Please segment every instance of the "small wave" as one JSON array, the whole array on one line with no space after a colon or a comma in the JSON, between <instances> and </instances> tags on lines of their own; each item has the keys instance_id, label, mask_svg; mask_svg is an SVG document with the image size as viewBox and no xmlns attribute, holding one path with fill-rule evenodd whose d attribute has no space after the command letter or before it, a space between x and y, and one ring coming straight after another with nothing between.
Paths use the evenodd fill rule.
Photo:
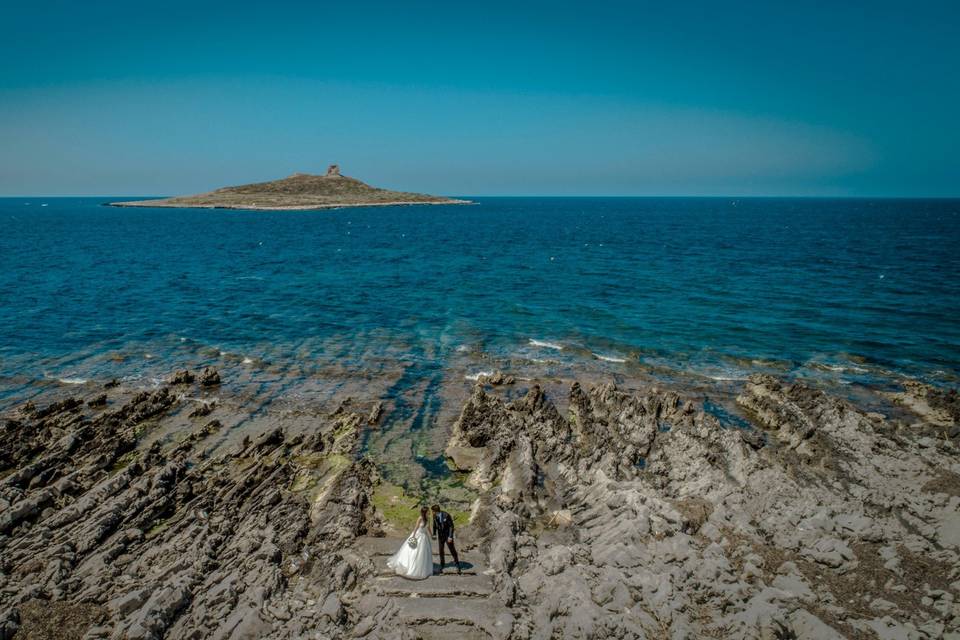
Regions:
<instances>
[{"instance_id":1,"label":"small wave","mask_svg":"<svg viewBox=\"0 0 960 640\"><path fill-rule=\"evenodd\" d=\"M604 361L614 363L624 363L627 361L626 358L611 356L604 355L597 353L593 352L592 355L598 359Z\"/></svg>"},{"instance_id":2,"label":"small wave","mask_svg":"<svg viewBox=\"0 0 960 640\"><path fill-rule=\"evenodd\" d=\"M749 379L745 376L719 375L707 375L706 377L715 381L720 381L724 382L729 381L740 381Z\"/></svg>"},{"instance_id":3,"label":"small wave","mask_svg":"<svg viewBox=\"0 0 960 640\"><path fill-rule=\"evenodd\" d=\"M480 371L472 374L468 374L464 376L465 379L471 381L478 381L482 377L492 377L494 372L490 371Z\"/></svg>"},{"instance_id":4,"label":"small wave","mask_svg":"<svg viewBox=\"0 0 960 640\"><path fill-rule=\"evenodd\" d=\"M563 345L551 342L534 339L529 339L529 344L532 346L557 350L561 350L564 348Z\"/></svg>"},{"instance_id":5,"label":"small wave","mask_svg":"<svg viewBox=\"0 0 960 640\"><path fill-rule=\"evenodd\" d=\"M864 373L868 373L870 369L868 369L854 365L845 365L833 364L818 362L811 362L810 366L817 369L840 373L843 372Z\"/></svg>"},{"instance_id":6,"label":"small wave","mask_svg":"<svg viewBox=\"0 0 960 640\"><path fill-rule=\"evenodd\" d=\"M790 363L785 361L769 359L758 358L749 360L749 365L756 367L761 367L771 369L785 370L790 368Z\"/></svg>"},{"instance_id":7,"label":"small wave","mask_svg":"<svg viewBox=\"0 0 960 640\"><path fill-rule=\"evenodd\" d=\"M253 280L262 281L266 278L259 276L238 276L234 279L239 280Z\"/></svg>"},{"instance_id":8,"label":"small wave","mask_svg":"<svg viewBox=\"0 0 960 640\"><path fill-rule=\"evenodd\" d=\"M78 385L87 383L88 379L77 377L64 377L62 378L57 378L57 382L58 381L64 384Z\"/></svg>"},{"instance_id":9,"label":"small wave","mask_svg":"<svg viewBox=\"0 0 960 640\"><path fill-rule=\"evenodd\" d=\"M246 365L253 364L254 360L249 357L244 357L242 361L242 364L248 364Z\"/></svg>"}]
</instances>

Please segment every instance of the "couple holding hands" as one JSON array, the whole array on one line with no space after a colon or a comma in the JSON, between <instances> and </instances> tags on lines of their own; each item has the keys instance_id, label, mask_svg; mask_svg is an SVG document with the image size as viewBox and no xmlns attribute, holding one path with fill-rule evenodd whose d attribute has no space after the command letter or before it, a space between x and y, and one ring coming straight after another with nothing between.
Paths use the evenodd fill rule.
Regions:
<instances>
[{"instance_id":1,"label":"couple holding hands","mask_svg":"<svg viewBox=\"0 0 960 640\"><path fill-rule=\"evenodd\" d=\"M454 522L452 516L436 504L432 506L433 517L431 522L427 506L422 506L415 528L396 553L388 559L387 565L399 575L411 579L425 579L434 574L430 526L439 543L440 565L439 573L443 572L445 561L445 546L449 549L457 569L457 573L461 574L460 564L454 540Z\"/></svg>"}]
</instances>

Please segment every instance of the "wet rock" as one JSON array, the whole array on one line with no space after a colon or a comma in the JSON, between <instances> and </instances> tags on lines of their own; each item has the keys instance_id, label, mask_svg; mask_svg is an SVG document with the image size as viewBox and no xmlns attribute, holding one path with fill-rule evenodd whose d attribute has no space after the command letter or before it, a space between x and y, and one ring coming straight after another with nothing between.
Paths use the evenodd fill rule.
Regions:
<instances>
[{"instance_id":1,"label":"wet rock","mask_svg":"<svg viewBox=\"0 0 960 640\"><path fill-rule=\"evenodd\" d=\"M944 390L918 381L911 380L904 383L902 392L887 394L895 402L905 406L921 418L920 428L926 426L944 428L948 430L960 423L960 396L955 389Z\"/></svg>"},{"instance_id":2,"label":"wet rock","mask_svg":"<svg viewBox=\"0 0 960 640\"><path fill-rule=\"evenodd\" d=\"M209 367L205 367L199 375L198 380L201 386L206 387L215 386L221 384L221 378L219 373L215 368Z\"/></svg>"},{"instance_id":3,"label":"wet rock","mask_svg":"<svg viewBox=\"0 0 960 640\"><path fill-rule=\"evenodd\" d=\"M819 401L822 395L820 391L807 390L797 385L784 384L771 376L755 375L748 380L745 391L737 399L738 404L750 411L765 428L778 431L781 439L789 443L792 448L797 448L817 431L819 422L803 408Z\"/></svg>"},{"instance_id":4,"label":"wet rock","mask_svg":"<svg viewBox=\"0 0 960 640\"><path fill-rule=\"evenodd\" d=\"M86 402L88 407L94 408L106 406L107 402L107 394L101 394Z\"/></svg>"},{"instance_id":5,"label":"wet rock","mask_svg":"<svg viewBox=\"0 0 960 640\"><path fill-rule=\"evenodd\" d=\"M188 385L193 383L196 378L189 370L184 369L176 372L167 379L167 383L173 385Z\"/></svg>"},{"instance_id":6,"label":"wet rock","mask_svg":"<svg viewBox=\"0 0 960 640\"><path fill-rule=\"evenodd\" d=\"M383 411L383 406L382 402L377 401L371 409L371 410L367 418L367 423L370 425L374 425L378 423Z\"/></svg>"},{"instance_id":7,"label":"wet rock","mask_svg":"<svg viewBox=\"0 0 960 640\"><path fill-rule=\"evenodd\" d=\"M487 384L493 386L513 385L516 381L515 376L504 374L502 371L498 370L489 375L481 375L477 381L481 384Z\"/></svg>"},{"instance_id":8,"label":"wet rock","mask_svg":"<svg viewBox=\"0 0 960 640\"><path fill-rule=\"evenodd\" d=\"M189 413L190 418L204 417L209 415L216 408L217 404L216 402L201 402L194 410Z\"/></svg>"}]
</instances>

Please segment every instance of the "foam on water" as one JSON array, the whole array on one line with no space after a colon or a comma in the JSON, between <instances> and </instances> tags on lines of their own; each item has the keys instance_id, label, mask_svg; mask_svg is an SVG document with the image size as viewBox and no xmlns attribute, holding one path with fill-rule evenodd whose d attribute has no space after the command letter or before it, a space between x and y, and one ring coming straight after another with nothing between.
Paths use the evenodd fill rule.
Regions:
<instances>
[{"instance_id":1,"label":"foam on water","mask_svg":"<svg viewBox=\"0 0 960 640\"><path fill-rule=\"evenodd\" d=\"M478 371L478 372L464 375L464 379L470 381L478 381L482 377L489 377L493 376L494 372L492 371Z\"/></svg>"},{"instance_id":2,"label":"foam on water","mask_svg":"<svg viewBox=\"0 0 960 640\"><path fill-rule=\"evenodd\" d=\"M593 356L600 360L613 363L624 363L627 361L626 358L614 356L605 355L593 352Z\"/></svg>"},{"instance_id":3,"label":"foam on water","mask_svg":"<svg viewBox=\"0 0 960 640\"><path fill-rule=\"evenodd\" d=\"M535 339L530 338L528 343L532 346L537 347L550 349L557 350L563 350L564 346L555 342Z\"/></svg>"}]
</instances>

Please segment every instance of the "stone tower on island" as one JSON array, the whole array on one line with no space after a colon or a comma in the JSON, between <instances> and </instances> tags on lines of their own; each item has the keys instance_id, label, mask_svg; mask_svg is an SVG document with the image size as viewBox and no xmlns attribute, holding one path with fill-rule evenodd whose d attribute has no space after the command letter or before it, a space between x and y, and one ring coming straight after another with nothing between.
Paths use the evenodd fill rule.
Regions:
<instances>
[{"instance_id":1,"label":"stone tower on island","mask_svg":"<svg viewBox=\"0 0 960 640\"><path fill-rule=\"evenodd\" d=\"M338 164L331 164L328 168L326 173L326 177L341 177L340 169Z\"/></svg>"}]
</instances>

